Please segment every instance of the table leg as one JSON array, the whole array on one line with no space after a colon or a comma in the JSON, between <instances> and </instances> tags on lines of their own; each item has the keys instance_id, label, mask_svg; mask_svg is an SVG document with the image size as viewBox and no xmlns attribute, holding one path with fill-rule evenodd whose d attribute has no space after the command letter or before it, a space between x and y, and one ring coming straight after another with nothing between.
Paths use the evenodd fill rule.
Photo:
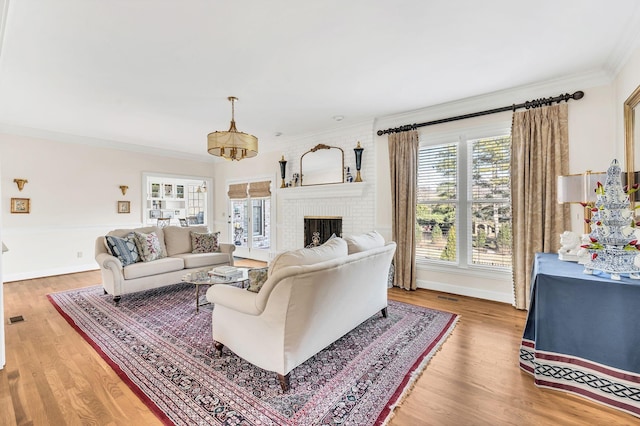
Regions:
<instances>
[{"instance_id":1,"label":"table leg","mask_svg":"<svg viewBox=\"0 0 640 426\"><path fill-rule=\"evenodd\" d=\"M197 284L195 284L196 290L196 313L199 313L199 285Z\"/></svg>"}]
</instances>

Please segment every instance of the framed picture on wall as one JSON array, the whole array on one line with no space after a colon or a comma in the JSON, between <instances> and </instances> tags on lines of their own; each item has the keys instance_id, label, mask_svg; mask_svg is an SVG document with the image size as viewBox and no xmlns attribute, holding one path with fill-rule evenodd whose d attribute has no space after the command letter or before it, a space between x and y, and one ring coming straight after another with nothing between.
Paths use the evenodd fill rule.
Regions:
<instances>
[{"instance_id":1,"label":"framed picture on wall","mask_svg":"<svg viewBox=\"0 0 640 426\"><path fill-rule=\"evenodd\" d=\"M118 208L117 206L118 213L130 213L130 201L118 201Z\"/></svg>"},{"instance_id":2,"label":"framed picture on wall","mask_svg":"<svg viewBox=\"0 0 640 426\"><path fill-rule=\"evenodd\" d=\"M26 213L26 214L30 213L30 199L28 198L11 198L11 213Z\"/></svg>"}]
</instances>

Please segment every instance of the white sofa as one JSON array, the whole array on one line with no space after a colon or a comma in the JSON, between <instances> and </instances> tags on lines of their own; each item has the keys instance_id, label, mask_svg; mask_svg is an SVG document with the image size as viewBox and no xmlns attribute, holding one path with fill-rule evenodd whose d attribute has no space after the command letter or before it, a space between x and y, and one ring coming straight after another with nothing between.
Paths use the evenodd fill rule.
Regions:
<instances>
[{"instance_id":1,"label":"white sofa","mask_svg":"<svg viewBox=\"0 0 640 426\"><path fill-rule=\"evenodd\" d=\"M135 231L147 234L155 231L166 257L147 262L139 262L123 266L121 261L109 253L104 236L97 237L95 245L95 259L99 266L102 274L102 283L105 293L113 296L114 301L117 305L122 295L178 283L180 283L183 275L189 271L221 265L234 265L233 253L235 246L231 244L219 243L219 252L209 253L192 253L191 232L207 233L207 226L178 227L174 225L162 228L152 227L113 230L107 234L123 238Z\"/></svg>"},{"instance_id":2,"label":"white sofa","mask_svg":"<svg viewBox=\"0 0 640 426\"><path fill-rule=\"evenodd\" d=\"M283 390L289 390L289 372L379 311L386 317L388 272L396 247L394 241L386 244L382 241L377 247L357 252L341 238L334 238L320 247L292 252L284 263L278 257L272 262L267 280L257 294L236 287L220 285L209 287L206 298L215 305L212 315L212 331L216 349L221 353L224 346L251 363L263 369L277 373ZM333 256L320 255L319 263L314 262L314 250L323 248L329 244L335 246Z\"/></svg>"}]
</instances>

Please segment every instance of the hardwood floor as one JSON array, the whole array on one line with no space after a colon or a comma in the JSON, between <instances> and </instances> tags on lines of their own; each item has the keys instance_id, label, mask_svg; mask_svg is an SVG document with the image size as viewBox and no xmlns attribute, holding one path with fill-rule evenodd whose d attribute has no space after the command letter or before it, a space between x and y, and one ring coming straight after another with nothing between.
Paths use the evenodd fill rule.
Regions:
<instances>
[{"instance_id":1,"label":"hardwood floor","mask_svg":"<svg viewBox=\"0 0 640 426\"><path fill-rule=\"evenodd\" d=\"M457 313L462 316L455 330L429 364L391 420L391 425L623 425L640 424L639 418L561 392L536 388L531 377L518 369L518 350L526 314L503 304L425 290L410 292L392 288L389 293L390 299ZM0 425L59 425L84 424L107 425L161 425L157 419L78 333L72 329L46 298L46 294L101 283L99 271L80 273L4 284L5 319L22 315L25 321L5 325L7 364L0 372Z\"/></svg>"}]
</instances>

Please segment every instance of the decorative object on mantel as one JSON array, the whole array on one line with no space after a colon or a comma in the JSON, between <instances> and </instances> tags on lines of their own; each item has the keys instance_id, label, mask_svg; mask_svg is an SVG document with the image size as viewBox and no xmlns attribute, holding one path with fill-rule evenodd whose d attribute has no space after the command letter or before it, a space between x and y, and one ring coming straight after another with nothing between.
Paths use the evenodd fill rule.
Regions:
<instances>
[{"instance_id":1,"label":"decorative object on mantel","mask_svg":"<svg viewBox=\"0 0 640 426\"><path fill-rule=\"evenodd\" d=\"M30 214L30 198L11 198L11 213Z\"/></svg>"},{"instance_id":2,"label":"decorative object on mantel","mask_svg":"<svg viewBox=\"0 0 640 426\"><path fill-rule=\"evenodd\" d=\"M234 117L234 103L238 98L231 96L227 98L232 103L232 116L229 131L216 131L208 134L207 138L208 142L208 151L211 155L222 157L228 160L234 160L238 161L245 158L255 157L258 152L258 139L254 136L237 130Z\"/></svg>"},{"instance_id":3,"label":"decorative object on mantel","mask_svg":"<svg viewBox=\"0 0 640 426\"><path fill-rule=\"evenodd\" d=\"M27 179L21 179L17 178L13 180L17 185L17 186L20 192L21 191L23 190L25 184L29 182L28 181Z\"/></svg>"},{"instance_id":4,"label":"decorative object on mantel","mask_svg":"<svg viewBox=\"0 0 640 426\"><path fill-rule=\"evenodd\" d=\"M286 186L285 182L286 170L286 166L287 162L284 158L284 155L281 156L283 157L279 161L281 176L282 181L281 184L280 188L285 188Z\"/></svg>"},{"instance_id":5,"label":"decorative object on mantel","mask_svg":"<svg viewBox=\"0 0 640 426\"><path fill-rule=\"evenodd\" d=\"M349 166L345 167L345 182L346 182L350 183L354 181L354 179Z\"/></svg>"},{"instance_id":6,"label":"decorative object on mantel","mask_svg":"<svg viewBox=\"0 0 640 426\"><path fill-rule=\"evenodd\" d=\"M127 189L128 191L128 186L126 185L120 185L119 187L121 190L123 196L126 195Z\"/></svg>"},{"instance_id":7,"label":"decorative object on mantel","mask_svg":"<svg viewBox=\"0 0 640 426\"><path fill-rule=\"evenodd\" d=\"M607 171L605 184L598 182L596 190L596 200L592 208L592 217L589 221L591 228L590 243L582 246L590 253L590 259L585 265L584 273L591 274L596 270L611 274L611 279L620 280L620 274L628 274L631 279L640 279L640 266L638 261L640 229L636 228L636 224L634 220L634 211L630 207L629 194L638 190L638 183L631 188L627 186L623 188L621 182L621 170L618 162L615 158Z\"/></svg>"},{"instance_id":8,"label":"decorative object on mantel","mask_svg":"<svg viewBox=\"0 0 640 426\"><path fill-rule=\"evenodd\" d=\"M560 236L561 247L558 251L558 256L559 260L566 261L571 261L578 262L578 253L581 248L581 237L577 233L570 231L564 231Z\"/></svg>"},{"instance_id":9,"label":"decorative object on mantel","mask_svg":"<svg viewBox=\"0 0 640 426\"><path fill-rule=\"evenodd\" d=\"M361 141L357 141L357 146L354 150L356 163L356 168L357 172L355 180L355 182L362 182L362 180L360 170L361 170L362 154L364 150L365 149L361 147L360 142Z\"/></svg>"}]
</instances>

